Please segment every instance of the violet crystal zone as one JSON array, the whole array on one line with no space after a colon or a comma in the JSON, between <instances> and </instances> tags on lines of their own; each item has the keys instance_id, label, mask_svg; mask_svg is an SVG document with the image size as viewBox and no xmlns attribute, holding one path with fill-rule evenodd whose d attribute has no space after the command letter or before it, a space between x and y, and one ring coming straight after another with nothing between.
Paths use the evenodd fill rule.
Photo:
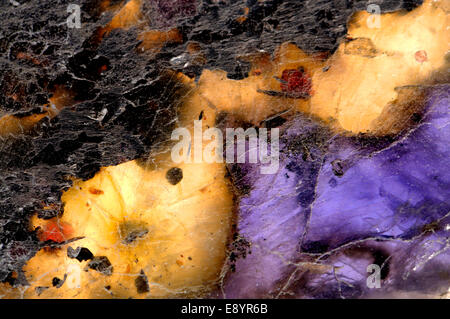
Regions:
<instances>
[{"instance_id":1,"label":"violet crystal zone","mask_svg":"<svg viewBox=\"0 0 450 319\"><path fill-rule=\"evenodd\" d=\"M412 128L392 140L333 136L328 130L308 118L298 117L283 126L280 167L276 175L260 175L256 164L241 164L231 167L239 183L246 184L249 191L240 198L238 228L239 234L249 242L250 247L245 257L237 260L234 266L235 272L229 273L225 285L224 293L227 298L293 297L319 298L398 296L412 296L441 295L447 292L450 276L449 231L450 213L450 152L449 99L450 85L432 89L421 120ZM381 270L381 289L369 288L367 266L377 264Z\"/></svg>"}]
</instances>

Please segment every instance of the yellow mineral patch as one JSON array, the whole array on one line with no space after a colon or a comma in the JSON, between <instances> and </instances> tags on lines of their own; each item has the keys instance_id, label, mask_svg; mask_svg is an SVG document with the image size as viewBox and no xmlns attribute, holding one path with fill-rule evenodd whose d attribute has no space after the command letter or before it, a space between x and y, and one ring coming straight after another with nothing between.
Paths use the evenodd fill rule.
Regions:
<instances>
[{"instance_id":1,"label":"yellow mineral patch","mask_svg":"<svg viewBox=\"0 0 450 319\"><path fill-rule=\"evenodd\" d=\"M5 115L0 118L0 137L5 137L9 135L16 135L20 134L25 133L33 128L35 124L48 114L44 113L42 114L35 114L25 117L19 118L13 115Z\"/></svg>"},{"instance_id":2,"label":"yellow mineral patch","mask_svg":"<svg viewBox=\"0 0 450 319\"><path fill-rule=\"evenodd\" d=\"M182 43L183 39L181 33L175 28L167 31L153 30L145 31L138 36L138 39L142 41L139 47L142 51L148 51L148 50L156 52L160 50L166 43Z\"/></svg>"},{"instance_id":3,"label":"yellow mineral patch","mask_svg":"<svg viewBox=\"0 0 450 319\"><path fill-rule=\"evenodd\" d=\"M124 5L106 26L102 30L102 34L109 33L111 30L120 28L127 29L137 24L139 20L140 20L142 16L141 11L141 0L130 0Z\"/></svg>"},{"instance_id":4,"label":"yellow mineral patch","mask_svg":"<svg viewBox=\"0 0 450 319\"><path fill-rule=\"evenodd\" d=\"M51 99L49 97L50 105L44 105L42 109L42 113L29 115L22 117L15 116L14 114L6 114L0 117L0 137L15 136L21 134L25 134L32 130L35 125L44 118L48 116L48 117L52 118L58 114L60 110L66 106L73 104L74 100L73 101L74 93L61 86L56 86L54 90Z\"/></svg>"},{"instance_id":5,"label":"yellow mineral patch","mask_svg":"<svg viewBox=\"0 0 450 319\"><path fill-rule=\"evenodd\" d=\"M65 205L64 213L59 222L70 225L74 231L73 237L85 237L59 249L39 251L24 268L31 286L24 291L24 298L102 298L113 297L120 298L198 296L213 288L218 282L221 268L224 262L232 215L232 196L224 179L225 170L222 164L176 164L183 172L183 179L176 185L170 184L164 175L175 164L168 162L157 170L147 170L133 161L113 167L104 168L92 179L86 182L78 181L62 198ZM106 256L113 268L111 276L88 267L89 260L80 262L67 256L67 246L88 248L95 256ZM136 280L142 269L148 280L149 292L137 293ZM54 277L63 279L66 274L66 282L59 288L51 286ZM32 222L35 227L43 225L41 220L34 218ZM50 287L37 295L36 287ZM92 194L89 189L96 189L104 192Z\"/></svg>"},{"instance_id":6,"label":"yellow mineral patch","mask_svg":"<svg viewBox=\"0 0 450 319\"><path fill-rule=\"evenodd\" d=\"M449 49L449 17L443 8L445 1L425 1L422 6L408 13L402 12L380 14L380 28L372 27L368 21L370 14L364 11L356 13L349 25L348 36L352 39L342 43L335 54L327 62L328 70L316 72L313 77L313 86L315 93L311 99L311 112L326 120L330 118L336 119L343 129L354 133L370 131L379 134L397 133L402 126L385 126L381 129L379 125L389 118L391 122L397 120L402 121L403 112L383 112L386 108L395 109L406 103L405 99L414 98L407 94L399 95L399 88L409 85L419 85L430 84L439 79L434 79L433 72L446 67L445 57ZM426 52L426 61L422 62L415 57L418 51Z\"/></svg>"},{"instance_id":7,"label":"yellow mineral patch","mask_svg":"<svg viewBox=\"0 0 450 319\"><path fill-rule=\"evenodd\" d=\"M141 10L142 0L130 0L117 12L109 23L98 31L98 36L97 41L99 41L110 32L115 29L128 29L135 26L141 29L143 28L142 18L142 14ZM182 43L183 38L178 29L174 28L169 30L147 30L140 33L138 39L142 41L141 45L139 46L139 50L144 51L157 52L167 43ZM109 6L109 3L104 3L102 7L105 10L116 10L116 6Z\"/></svg>"}]
</instances>

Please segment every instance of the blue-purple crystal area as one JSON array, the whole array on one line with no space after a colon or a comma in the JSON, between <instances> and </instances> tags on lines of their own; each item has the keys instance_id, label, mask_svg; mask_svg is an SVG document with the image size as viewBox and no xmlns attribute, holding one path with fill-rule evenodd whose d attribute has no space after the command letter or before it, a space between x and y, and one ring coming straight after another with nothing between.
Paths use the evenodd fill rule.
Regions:
<instances>
[{"instance_id":1,"label":"blue-purple crystal area","mask_svg":"<svg viewBox=\"0 0 450 319\"><path fill-rule=\"evenodd\" d=\"M416 125L391 140L364 136L352 137L336 135L312 119L300 116L282 125L280 167L275 175L261 175L256 164L236 164L231 167L238 184L245 185L246 192L238 203L238 234L250 247L233 263L233 271L226 276L223 293L226 298L362 298L393 297L438 297L447 292L450 280L450 148L449 85L430 89L424 111ZM371 272L370 265L376 265L378 272Z\"/></svg>"}]
</instances>

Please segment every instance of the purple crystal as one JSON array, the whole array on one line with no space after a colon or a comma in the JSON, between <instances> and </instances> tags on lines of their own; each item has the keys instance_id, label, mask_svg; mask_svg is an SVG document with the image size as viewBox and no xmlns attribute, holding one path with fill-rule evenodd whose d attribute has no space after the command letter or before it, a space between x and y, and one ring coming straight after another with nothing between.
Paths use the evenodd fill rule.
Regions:
<instances>
[{"instance_id":1,"label":"purple crystal","mask_svg":"<svg viewBox=\"0 0 450 319\"><path fill-rule=\"evenodd\" d=\"M275 175L260 175L256 164L235 164L231 170L237 184L246 184L249 191L239 199L238 233L250 243L248 255L234 262L235 272L227 273L223 289L225 296L231 298L286 297L334 298L338 297L421 296L432 293L435 297L448 289L450 277L449 231L450 211L450 166L449 85L432 90L420 123L392 141L363 137L332 136L328 130L301 116L282 127L280 168ZM367 267L372 264L379 265L380 288L369 287Z\"/></svg>"}]
</instances>

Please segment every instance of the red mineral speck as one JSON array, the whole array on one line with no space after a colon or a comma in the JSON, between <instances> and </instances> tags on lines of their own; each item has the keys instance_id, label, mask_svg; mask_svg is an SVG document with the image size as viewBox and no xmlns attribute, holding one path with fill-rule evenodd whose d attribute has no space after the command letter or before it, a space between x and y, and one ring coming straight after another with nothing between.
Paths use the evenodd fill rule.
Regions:
<instances>
[{"instance_id":1,"label":"red mineral speck","mask_svg":"<svg viewBox=\"0 0 450 319\"><path fill-rule=\"evenodd\" d=\"M55 242L60 243L68 239L73 233L73 229L71 225L63 222L54 221L50 221L43 227L43 231L40 233L39 238L42 241L46 241L51 240Z\"/></svg>"},{"instance_id":2,"label":"red mineral speck","mask_svg":"<svg viewBox=\"0 0 450 319\"><path fill-rule=\"evenodd\" d=\"M99 67L98 72L100 74L108 70L108 66L107 65L103 65Z\"/></svg>"},{"instance_id":3,"label":"red mineral speck","mask_svg":"<svg viewBox=\"0 0 450 319\"><path fill-rule=\"evenodd\" d=\"M283 71L281 78L282 82L281 84L281 88L283 92L287 92L292 94L305 95L311 95L311 79L307 73L306 73L302 67L298 69L287 69Z\"/></svg>"},{"instance_id":4,"label":"red mineral speck","mask_svg":"<svg viewBox=\"0 0 450 319\"><path fill-rule=\"evenodd\" d=\"M422 63L427 61L428 60L426 51L424 50L420 50L415 53L415 58L417 62Z\"/></svg>"},{"instance_id":5,"label":"red mineral speck","mask_svg":"<svg viewBox=\"0 0 450 319\"><path fill-rule=\"evenodd\" d=\"M101 195L105 193L102 190L91 187L90 186L89 191L90 193L94 195Z\"/></svg>"}]
</instances>

